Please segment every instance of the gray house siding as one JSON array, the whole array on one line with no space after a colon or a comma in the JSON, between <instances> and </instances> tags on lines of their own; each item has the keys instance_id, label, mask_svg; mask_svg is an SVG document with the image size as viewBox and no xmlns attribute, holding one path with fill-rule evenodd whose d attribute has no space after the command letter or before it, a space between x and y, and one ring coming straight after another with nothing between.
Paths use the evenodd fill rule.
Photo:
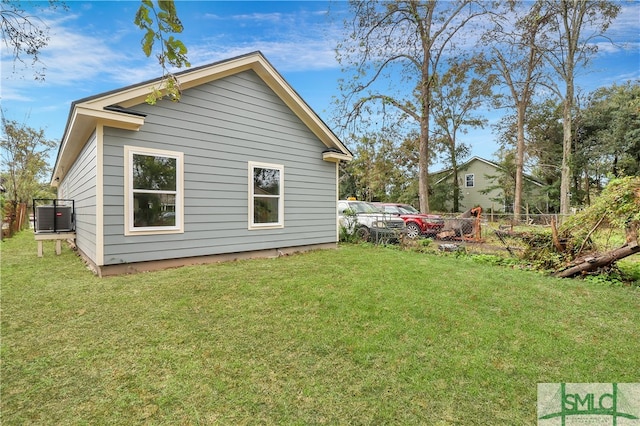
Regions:
<instances>
[{"instance_id":1,"label":"gray house siding","mask_svg":"<svg viewBox=\"0 0 640 426\"><path fill-rule=\"evenodd\" d=\"M71 199L75 200L76 239L75 244L92 261L96 262L96 217L97 149L96 135L94 133L83 148L74 164L62 183L58 194L59 198Z\"/></svg>"},{"instance_id":2,"label":"gray house siding","mask_svg":"<svg viewBox=\"0 0 640 426\"><path fill-rule=\"evenodd\" d=\"M245 71L219 80L186 90L178 103L163 101L154 106L138 105L133 110L147 114L144 126L137 132L111 128L104 128L104 265L248 251L336 242L336 163L322 161L322 152L326 147L263 81L252 71ZM124 236L124 149L124 145L184 152L184 234ZM284 229L248 230L248 161L279 164L284 166Z\"/></svg>"}]
</instances>

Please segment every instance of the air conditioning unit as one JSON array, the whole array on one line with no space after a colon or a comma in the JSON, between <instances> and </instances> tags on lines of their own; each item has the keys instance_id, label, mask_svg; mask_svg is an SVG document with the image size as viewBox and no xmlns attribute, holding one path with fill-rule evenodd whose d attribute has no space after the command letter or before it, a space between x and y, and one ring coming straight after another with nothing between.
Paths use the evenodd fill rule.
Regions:
<instances>
[{"instance_id":1,"label":"air conditioning unit","mask_svg":"<svg viewBox=\"0 0 640 426\"><path fill-rule=\"evenodd\" d=\"M35 232L69 232L74 230L73 221L73 210L71 206L64 206L45 205L41 206L37 206L35 213Z\"/></svg>"}]
</instances>

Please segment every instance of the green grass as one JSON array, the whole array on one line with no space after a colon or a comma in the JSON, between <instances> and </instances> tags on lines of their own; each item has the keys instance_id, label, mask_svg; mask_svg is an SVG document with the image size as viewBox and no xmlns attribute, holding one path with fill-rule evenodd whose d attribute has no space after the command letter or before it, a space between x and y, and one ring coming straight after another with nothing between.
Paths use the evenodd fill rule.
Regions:
<instances>
[{"instance_id":1,"label":"green grass","mask_svg":"<svg viewBox=\"0 0 640 426\"><path fill-rule=\"evenodd\" d=\"M640 322L640 290L632 287L614 287L581 281L552 279L535 273L475 262L467 258L444 257L379 247L345 245L338 249L272 259L235 262L100 279L92 275L68 248L55 257L52 244L45 247L45 257L37 258L32 233L26 232L2 243L2 340L1 411L3 425L28 424L444 424L510 425L535 423L537 382L638 382L640 369L638 326Z\"/></svg>"}]
</instances>

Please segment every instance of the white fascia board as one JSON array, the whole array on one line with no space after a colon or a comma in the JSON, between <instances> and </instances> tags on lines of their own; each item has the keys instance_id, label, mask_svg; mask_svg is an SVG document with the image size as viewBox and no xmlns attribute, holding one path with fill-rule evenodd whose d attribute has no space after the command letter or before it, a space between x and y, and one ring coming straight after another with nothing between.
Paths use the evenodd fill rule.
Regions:
<instances>
[{"instance_id":1,"label":"white fascia board","mask_svg":"<svg viewBox=\"0 0 640 426\"><path fill-rule=\"evenodd\" d=\"M114 111L105 110L101 108L99 109L89 108L82 105L76 106L76 115L82 117L86 117L87 119L99 121L104 125L121 129L138 131L144 123L144 116L135 115Z\"/></svg>"},{"instance_id":2,"label":"white fascia board","mask_svg":"<svg viewBox=\"0 0 640 426\"><path fill-rule=\"evenodd\" d=\"M348 162L352 160L353 158L352 156L335 152L324 152L323 155L323 159L324 161L335 162L343 161Z\"/></svg>"},{"instance_id":3,"label":"white fascia board","mask_svg":"<svg viewBox=\"0 0 640 426\"><path fill-rule=\"evenodd\" d=\"M144 117L135 115L101 109L83 104L75 105L69 127L69 131L66 133L60 149L60 153L53 170L51 185L56 187L66 174L69 168L81 150L89 136L96 130L98 123L108 126L127 130L138 131L144 123Z\"/></svg>"},{"instance_id":4,"label":"white fascia board","mask_svg":"<svg viewBox=\"0 0 640 426\"><path fill-rule=\"evenodd\" d=\"M288 84L267 62L261 58L256 62L260 66L253 69L266 83L305 124L328 148L335 148L342 152L346 156L351 157L350 153L342 143L325 124L294 90Z\"/></svg>"}]
</instances>

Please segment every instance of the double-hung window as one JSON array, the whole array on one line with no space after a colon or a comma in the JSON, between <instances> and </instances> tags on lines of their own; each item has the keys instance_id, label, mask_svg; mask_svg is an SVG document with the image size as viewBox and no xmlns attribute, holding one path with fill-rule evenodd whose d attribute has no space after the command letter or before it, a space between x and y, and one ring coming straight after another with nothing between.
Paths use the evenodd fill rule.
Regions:
<instances>
[{"instance_id":1,"label":"double-hung window","mask_svg":"<svg viewBox=\"0 0 640 426\"><path fill-rule=\"evenodd\" d=\"M284 227L284 166L280 165L253 162L249 162L248 172L249 176L249 229L280 228Z\"/></svg>"},{"instance_id":2,"label":"double-hung window","mask_svg":"<svg viewBox=\"0 0 640 426\"><path fill-rule=\"evenodd\" d=\"M125 235L169 233L176 233L183 232L183 153L177 152L125 146L125 186L126 190L125 217Z\"/></svg>"},{"instance_id":3,"label":"double-hung window","mask_svg":"<svg viewBox=\"0 0 640 426\"><path fill-rule=\"evenodd\" d=\"M465 187L474 187L474 174L466 174L465 177Z\"/></svg>"}]
</instances>

